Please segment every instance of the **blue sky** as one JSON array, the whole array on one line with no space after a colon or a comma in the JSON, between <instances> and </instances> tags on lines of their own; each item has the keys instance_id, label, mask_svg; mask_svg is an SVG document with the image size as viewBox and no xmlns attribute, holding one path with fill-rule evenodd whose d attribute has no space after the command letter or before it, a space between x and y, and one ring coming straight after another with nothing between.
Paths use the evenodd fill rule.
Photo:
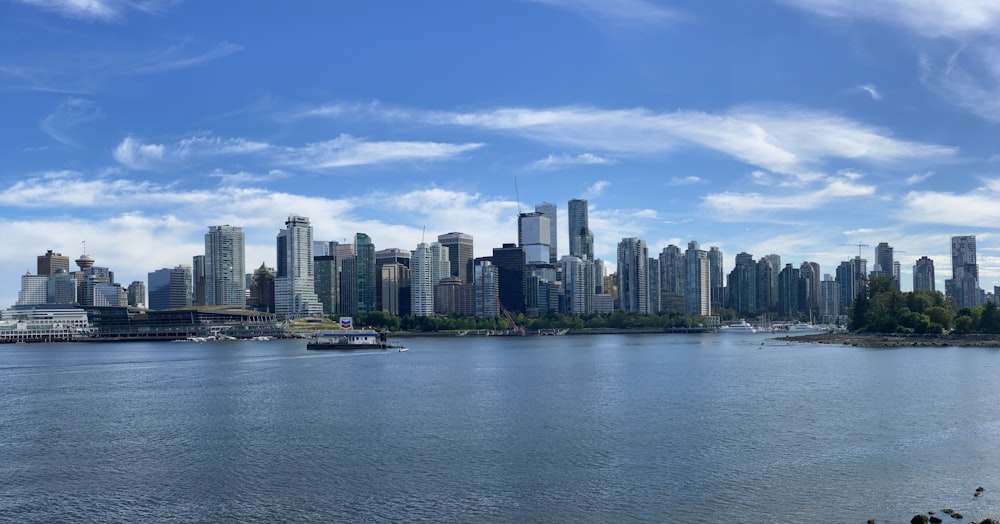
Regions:
<instances>
[{"instance_id":1,"label":"blue sky","mask_svg":"<svg viewBox=\"0 0 1000 524\"><path fill-rule=\"evenodd\" d=\"M311 217L317 239L342 240L367 232L377 247L413 249L422 237L456 230L473 234L478 257L516 238L516 214L546 200L560 206L560 254L567 252L565 206L570 198L588 198L597 256L613 264L621 237L643 237L654 257L666 244L720 246L730 270L736 253L780 254L783 262L817 261L825 274L859 252L872 263L875 243L886 241L896 248L903 267L903 288L910 289L912 262L924 255L934 258L939 284L950 275L950 235L977 234L983 287L1000 285L1000 3L990 0L879 0L713 1L585 0L206 2L171 0L0 0L0 227L6 240L0 259L14 274L0 281L0 305L16 301L19 279L48 248L76 258L84 249L126 285L161 267L190 264L209 225L234 224L246 230L248 267L274 265L275 237L289 213Z\"/></svg>"}]
</instances>

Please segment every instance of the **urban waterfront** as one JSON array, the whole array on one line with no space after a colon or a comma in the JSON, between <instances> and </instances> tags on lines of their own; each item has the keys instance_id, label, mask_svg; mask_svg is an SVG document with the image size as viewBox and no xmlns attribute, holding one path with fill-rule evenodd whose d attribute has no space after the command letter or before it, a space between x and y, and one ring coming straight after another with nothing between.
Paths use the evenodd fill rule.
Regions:
<instances>
[{"instance_id":1,"label":"urban waterfront","mask_svg":"<svg viewBox=\"0 0 1000 524\"><path fill-rule=\"evenodd\" d=\"M987 348L915 348L874 350L840 346L782 343L766 335L707 335L403 338L410 352L307 352L302 340L191 343L23 344L0 346L0 519L23 522L80 521L441 521L866 522L907 522L915 513L954 507L969 519L1000 516L1000 394L994 384L1000 365L1000 350Z\"/></svg>"}]
</instances>

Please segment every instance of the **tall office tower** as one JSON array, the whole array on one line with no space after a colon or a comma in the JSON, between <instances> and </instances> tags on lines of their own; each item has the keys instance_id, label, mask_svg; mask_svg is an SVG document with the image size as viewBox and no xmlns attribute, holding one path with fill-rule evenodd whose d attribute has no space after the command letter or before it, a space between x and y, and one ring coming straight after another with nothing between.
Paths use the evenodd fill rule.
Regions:
<instances>
[{"instance_id":1,"label":"tall office tower","mask_svg":"<svg viewBox=\"0 0 1000 524\"><path fill-rule=\"evenodd\" d=\"M64 269L67 274L70 270L69 257L48 249L45 254L37 257L37 275L42 276L54 275L58 269Z\"/></svg>"},{"instance_id":2,"label":"tall office tower","mask_svg":"<svg viewBox=\"0 0 1000 524\"><path fill-rule=\"evenodd\" d=\"M919 258L913 267L913 291L935 291L934 261L926 256Z\"/></svg>"},{"instance_id":3,"label":"tall office tower","mask_svg":"<svg viewBox=\"0 0 1000 524\"><path fill-rule=\"evenodd\" d=\"M338 263L340 267L340 292L339 301L340 307L338 312L342 315L347 315L352 316L358 314L359 294L359 290L356 284L358 277L357 258L354 256L343 259L338 259Z\"/></svg>"},{"instance_id":4,"label":"tall office tower","mask_svg":"<svg viewBox=\"0 0 1000 524\"><path fill-rule=\"evenodd\" d=\"M525 262L525 255L523 250L514 243L504 243L501 248L493 248L492 265L496 268L499 288L499 298L501 306L512 312L522 312L526 311L525 289L526 285Z\"/></svg>"},{"instance_id":5,"label":"tall office tower","mask_svg":"<svg viewBox=\"0 0 1000 524\"><path fill-rule=\"evenodd\" d=\"M647 294L650 314L656 314L661 311L660 288L659 276L660 278L659 262L658 258L649 257L647 261L647 265L648 287Z\"/></svg>"},{"instance_id":6,"label":"tall office tower","mask_svg":"<svg viewBox=\"0 0 1000 524\"><path fill-rule=\"evenodd\" d=\"M620 308L626 312L649 314L649 305L648 292L649 288L648 249L644 241L633 237L621 239L618 245L617 256L618 262L617 271Z\"/></svg>"},{"instance_id":7,"label":"tall office tower","mask_svg":"<svg viewBox=\"0 0 1000 524\"><path fill-rule=\"evenodd\" d=\"M589 218L588 201L583 199L573 199L568 201L568 222L569 244L570 255L589 261L594 261L594 240L593 235L589 227Z\"/></svg>"},{"instance_id":8,"label":"tall office tower","mask_svg":"<svg viewBox=\"0 0 1000 524\"><path fill-rule=\"evenodd\" d=\"M953 236L951 240L952 270L952 278L949 286L952 290L951 298L958 308L971 308L980 304L979 271L977 261L975 236Z\"/></svg>"},{"instance_id":9,"label":"tall office tower","mask_svg":"<svg viewBox=\"0 0 1000 524\"><path fill-rule=\"evenodd\" d=\"M728 283L728 301L729 307L742 317L747 317L757 314L757 265L752 255L742 251L735 257L735 265L729 276Z\"/></svg>"},{"instance_id":10,"label":"tall office tower","mask_svg":"<svg viewBox=\"0 0 1000 524\"><path fill-rule=\"evenodd\" d=\"M315 292L322 306L324 315L329 315L340 312L340 267L336 256L330 255L319 255L314 257L314 278Z\"/></svg>"},{"instance_id":11,"label":"tall office tower","mask_svg":"<svg viewBox=\"0 0 1000 524\"><path fill-rule=\"evenodd\" d=\"M593 263L595 293L600 294L604 294L606 291L605 277L607 276L606 271L606 266L604 261L600 259L595 259Z\"/></svg>"},{"instance_id":12,"label":"tall office tower","mask_svg":"<svg viewBox=\"0 0 1000 524\"><path fill-rule=\"evenodd\" d=\"M313 251L314 257L327 256L331 255L330 248L331 242L319 240L313 240Z\"/></svg>"},{"instance_id":13,"label":"tall office tower","mask_svg":"<svg viewBox=\"0 0 1000 524\"><path fill-rule=\"evenodd\" d=\"M488 260L477 259L473 265L474 313L478 317L495 317L500 315L500 280L498 268Z\"/></svg>"},{"instance_id":14,"label":"tall office tower","mask_svg":"<svg viewBox=\"0 0 1000 524\"><path fill-rule=\"evenodd\" d=\"M376 272L378 279L376 290L376 310L387 312L393 311L393 315L399 315L400 307L404 304L409 304L408 270L411 257L411 251L397 248L389 248L376 251L375 256ZM383 268L388 265L399 266L385 275L392 280L392 285L387 288L383 278ZM387 290L394 294L389 297L384 294ZM406 293L405 297L399 295L404 288ZM391 307L386 305L392 303Z\"/></svg>"},{"instance_id":15,"label":"tall office tower","mask_svg":"<svg viewBox=\"0 0 1000 524\"><path fill-rule=\"evenodd\" d=\"M147 277L150 310L162 310L174 308L188 307L192 305L192 287L190 267L186 265L180 265L173 268L164 268L148 273Z\"/></svg>"},{"instance_id":16,"label":"tall office tower","mask_svg":"<svg viewBox=\"0 0 1000 524\"><path fill-rule=\"evenodd\" d=\"M819 322L826 324L835 324L840 313L839 296L840 287L838 282L830 275L826 274L821 282L821 293L819 313Z\"/></svg>"},{"instance_id":17,"label":"tall office tower","mask_svg":"<svg viewBox=\"0 0 1000 524\"><path fill-rule=\"evenodd\" d=\"M434 288L432 254L430 249L426 243L419 243L414 251L410 261L410 301L411 313L415 316L432 316L434 312Z\"/></svg>"},{"instance_id":18,"label":"tall office tower","mask_svg":"<svg viewBox=\"0 0 1000 524\"><path fill-rule=\"evenodd\" d=\"M206 295L206 280L205 255L194 255L192 261L192 278L193 294L192 303L196 306L203 306L208 305Z\"/></svg>"},{"instance_id":19,"label":"tall office tower","mask_svg":"<svg viewBox=\"0 0 1000 524\"><path fill-rule=\"evenodd\" d=\"M78 289L76 281L74 277L64 269L60 268L52 275L48 277L46 293L46 302L53 304L73 304L77 303L77 295ZM143 290L142 300L143 306L145 303L145 295Z\"/></svg>"},{"instance_id":20,"label":"tall office tower","mask_svg":"<svg viewBox=\"0 0 1000 524\"><path fill-rule=\"evenodd\" d=\"M893 289L900 290L900 283L898 279L898 275L894 275L894 249L886 242L880 242L875 249L875 265L874 272L882 276L889 277L892 281Z\"/></svg>"},{"instance_id":21,"label":"tall office tower","mask_svg":"<svg viewBox=\"0 0 1000 524\"><path fill-rule=\"evenodd\" d=\"M789 262L779 274L778 295L778 313L779 317L789 319L797 319L799 315L799 270L795 268Z\"/></svg>"},{"instance_id":22,"label":"tall office tower","mask_svg":"<svg viewBox=\"0 0 1000 524\"><path fill-rule=\"evenodd\" d=\"M803 262L799 269L800 287L798 305L800 311L804 313L812 312L814 314L818 314L820 306L821 296L821 276L819 263L813 262Z\"/></svg>"},{"instance_id":23,"label":"tall office tower","mask_svg":"<svg viewBox=\"0 0 1000 524\"><path fill-rule=\"evenodd\" d=\"M518 244L524 252L526 264L532 265L549 263L550 255L550 235L551 231L549 219L541 213L535 212L533 213L521 213L518 218Z\"/></svg>"},{"instance_id":24,"label":"tall office tower","mask_svg":"<svg viewBox=\"0 0 1000 524\"><path fill-rule=\"evenodd\" d=\"M554 265L558 262L557 235L558 228L557 225L557 206L553 203L544 202L535 206L535 211L546 217L549 221L550 233L549 238L550 242L549 246L550 250L549 259L549 263Z\"/></svg>"},{"instance_id":25,"label":"tall office tower","mask_svg":"<svg viewBox=\"0 0 1000 524\"><path fill-rule=\"evenodd\" d=\"M290 215L285 223L285 228L281 229L277 237L277 270L275 280L275 308L277 314L291 318L306 316L322 316L322 305L315 293L314 277L312 228L307 217Z\"/></svg>"},{"instance_id":26,"label":"tall office tower","mask_svg":"<svg viewBox=\"0 0 1000 524\"><path fill-rule=\"evenodd\" d=\"M710 311L716 311L721 308L723 303L724 283L724 267L723 254L719 248L714 246L709 249L708 254L710 269Z\"/></svg>"},{"instance_id":27,"label":"tall office tower","mask_svg":"<svg viewBox=\"0 0 1000 524\"><path fill-rule=\"evenodd\" d=\"M205 244L205 305L213 306L218 305L246 306L245 267L245 249L244 234L241 227L225 225L210 226L204 238Z\"/></svg>"},{"instance_id":28,"label":"tall office tower","mask_svg":"<svg viewBox=\"0 0 1000 524\"><path fill-rule=\"evenodd\" d=\"M474 255L474 241L473 236L465 233L457 232L451 232L438 236L438 242L444 247L448 248L448 256L450 263L450 276L454 276L460 278L463 282L472 283L469 273L472 267Z\"/></svg>"},{"instance_id":29,"label":"tall office tower","mask_svg":"<svg viewBox=\"0 0 1000 524\"><path fill-rule=\"evenodd\" d=\"M835 281L836 280L838 287L839 304L838 315L846 315L851 305L858 294L859 290L855 288L854 265L851 261L842 261L836 269Z\"/></svg>"},{"instance_id":30,"label":"tall office tower","mask_svg":"<svg viewBox=\"0 0 1000 524\"><path fill-rule=\"evenodd\" d=\"M47 287L49 275L32 275L29 273L21 276L21 287L16 304L17 306L46 304L47 299Z\"/></svg>"},{"instance_id":31,"label":"tall office tower","mask_svg":"<svg viewBox=\"0 0 1000 524\"><path fill-rule=\"evenodd\" d=\"M776 307L778 299L778 280L782 267L780 255L774 254L769 254L761 258L770 266L770 276L769 289L766 294L768 298L769 302L765 304L760 304L761 307L772 309Z\"/></svg>"},{"instance_id":32,"label":"tall office tower","mask_svg":"<svg viewBox=\"0 0 1000 524\"><path fill-rule=\"evenodd\" d=\"M355 240L355 255L357 275L356 285L358 290L358 304L356 309L359 314L365 314L376 311L377 277L375 255L376 250L369 235L362 233L356 233Z\"/></svg>"},{"instance_id":33,"label":"tall office tower","mask_svg":"<svg viewBox=\"0 0 1000 524\"><path fill-rule=\"evenodd\" d=\"M685 276L685 260L682 252L676 245L669 245L661 251L659 257L661 305L663 311L684 312Z\"/></svg>"},{"instance_id":34,"label":"tall office tower","mask_svg":"<svg viewBox=\"0 0 1000 524\"><path fill-rule=\"evenodd\" d=\"M275 270L262 263L260 267L256 269L251 277L248 302L248 306L256 310L271 313L275 312Z\"/></svg>"},{"instance_id":35,"label":"tall office tower","mask_svg":"<svg viewBox=\"0 0 1000 524\"><path fill-rule=\"evenodd\" d=\"M342 243L335 241L330 241L324 253L328 255L336 256L338 260L344 260L353 257L355 254L355 248L354 244L346 243Z\"/></svg>"},{"instance_id":36,"label":"tall office tower","mask_svg":"<svg viewBox=\"0 0 1000 524\"><path fill-rule=\"evenodd\" d=\"M461 280L464 278L454 274L452 251L449 247L445 246L438 242L432 242L428 247L431 263L431 273L432 287L442 280L453 276Z\"/></svg>"},{"instance_id":37,"label":"tall office tower","mask_svg":"<svg viewBox=\"0 0 1000 524\"><path fill-rule=\"evenodd\" d=\"M146 290L145 283L141 281L134 281L127 287L128 301L128 305L132 307L144 308L146 304Z\"/></svg>"},{"instance_id":38,"label":"tall office tower","mask_svg":"<svg viewBox=\"0 0 1000 524\"><path fill-rule=\"evenodd\" d=\"M710 264L706 251L700 249L697 241L690 241L685 252L685 283L684 312L685 316L710 315Z\"/></svg>"},{"instance_id":39,"label":"tall office tower","mask_svg":"<svg viewBox=\"0 0 1000 524\"><path fill-rule=\"evenodd\" d=\"M561 258L560 263L562 267L563 282L563 296L560 308L560 313L582 315L590 313L587 308L588 284L586 274L589 263L577 257L566 255Z\"/></svg>"}]
</instances>

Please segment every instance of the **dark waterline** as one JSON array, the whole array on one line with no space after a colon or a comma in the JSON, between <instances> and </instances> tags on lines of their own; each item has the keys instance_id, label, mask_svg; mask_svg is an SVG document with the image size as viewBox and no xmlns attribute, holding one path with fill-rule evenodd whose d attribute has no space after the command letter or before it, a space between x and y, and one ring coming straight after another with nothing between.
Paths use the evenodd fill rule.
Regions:
<instances>
[{"instance_id":1,"label":"dark waterline","mask_svg":"<svg viewBox=\"0 0 1000 524\"><path fill-rule=\"evenodd\" d=\"M123 344L0 345L0 520L47 522L63 520L217 522L404 520L455 521L863 522L872 517L887 522L907 522L915 512L953 507L972 519L1000 515L1000 394L995 386L1000 364L1000 350L977 348L920 348L873 350L837 346L784 344L759 336L611 335L578 337L408 339L409 352L326 353L305 351L302 341ZM982 497L971 496L980 484L987 489Z\"/></svg>"}]
</instances>

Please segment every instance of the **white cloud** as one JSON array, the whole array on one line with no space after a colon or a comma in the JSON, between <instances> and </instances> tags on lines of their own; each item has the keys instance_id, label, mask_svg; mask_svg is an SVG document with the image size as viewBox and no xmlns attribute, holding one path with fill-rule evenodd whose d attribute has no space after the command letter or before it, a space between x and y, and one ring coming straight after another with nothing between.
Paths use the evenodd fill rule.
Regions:
<instances>
[{"instance_id":1,"label":"white cloud","mask_svg":"<svg viewBox=\"0 0 1000 524\"><path fill-rule=\"evenodd\" d=\"M861 85L856 86L857 89L864 92L868 94L872 99L877 101L882 99L882 95L873 84L870 83L860 84Z\"/></svg>"},{"instance_id":2,"label":"white cloud","mask_svg":"<svg viewBox=\"0 0 1000 524\"><path fill-rule=\"evenodd\" d=\"M901 26L927 37L961 37L971 34L994 34L1000 24L1000 3L990 0L781 0L791 6L810 11L823 16L838 18L866 18L893 25Z\"/></svg>"},{"instance_id":3,"label":"white cloud","mask_svg":"<svg viewBox=\"0 0 1000 524\"><path fill-rule=\"evenodd\" d=\"M590 185L587 189L584 197L589 199L598 197L605 189L611 185L610 181L600 180Z\"/></svg>"},{"instance_id":4,"label":"white cloud","mask_svg":"<svg viewBox=\"0 0 1000 524\"><path fill-rule=\"evenodd\" d=\"M115 149L113 155L116 160L130 169L143 170L155 170L198 161L209 157L259 155L272 166L285 166L314 171L324 171L342 167L408 161L429 161L447 159L484 146L479 143L454 144L430 142L413 142L393 141L371 142L343 134L336 139L308 144L301 147L282 147L241 138L226 138L211 136L197 136L183 139L173 144L147 144L131 136L125 138Z\"/></svg>"},{"instance_id":5,"label":"white cloud","mask_svg":"<svg viewBox=\"0 0 1000 524\"><path fill-rule=\"evenodd\" d=\"M75 141L69 136L69 132L75 127L101 119L104 115L100 107L93 101L77 97L69 97L62 101L54 111L41 120L40 125L41 129L52 138L64 144L75 146Z\"/></svg>"},{"instance_id":6,"label":"white cloud","mask_svg":"<svg viewBox=\"0 0 1000 524\"><path fill-rule=\"evenodd\" d=\"M692 176L680 177L672 177L668 183L668 185L675 186L691 185L696 184L703 182L703 179L697 176L690 175Z\"/></svg>"},{"instance_id":7,"label":"white cloud","mask_svg":"<svg viewBox=\"0 0 1000 524\"><path fill-rule=\"evenodd\" d=\"M915 185L920 183L934 176L934 172L929 171L922 174L914 174L907 178L906 183L908 185Z\"/></svg>"},{"instance_id":8,"label":"white cloud","mask_svg":"<svg viewBox=\"0 0 1000 524\"><path fill-rule=\"evenodd\" d=\"M152 57L135 66L131 70L136 73L155 73L182 69L195 66L221 58L243 50L243 46L225 41L217 43L212 49L193 55L182 55L180 51L188 43L187 39L182 44L168 48L167 50Z\"/></svg>"},{"instance_id":9,"label":"white cloud","mask_svg":"<svg viewBox=\"0 0 1000 524\"><path fill-rule=\"evenodd\" d=\"M838 200L860 198L873 196L876 190L874 186L859 184L848 177L832 177L823 181L822 185L817 189L790 194L763 193L742 193L730 192L707 194L703 200L703 206L711 213L724 221L741 221L751 217L757 220L768 220L772 212L803 211L814 210Z\"/></svg>"},{"instance_id":10,"label":"white cloud","mask_svg":"<svg viewBox=\"0 0 1000 524\"><path fill-rule=\"evenodd\" d=\"M565 168L576 165L604 165L615 164L614 160L589 153L585 153L573 156L566 154L554 155L550 154L545 158L534 162L529 165L529 169L538 170L556 170Z\"/></svg>"},{"instance_id":11,"label":"white cloud","mask_svg":"<svg viewBox=\"0 0 1000 524\"><path fill-rule=\"evenodd\" d=\"M23 3L36 6L45 10L57 13L65 17L86 20L92 20L109 22L118 20L124 11L132 9L152 14L156 14L164 8L177 2L179 0L19 0Z\"/></svg>"},{"instance_id":12,"label":"white cloud","mask_svg":"<svg viewBox=\"0 0 1000 524\"><path fill-rule=\"evenodd\" d=\"M1000 46L987 46L981 45L966 48L950 55L942 67L925 52L920 55L920 65L922 69L922 80L927 87L955 105L962 108L968 112L991 122L1000 123ZM1000 33L1000 25L996 29Z\"/></svg>"},{"instance_id":13,"label":"white cloud","mask_svg":"<svg viewBox=\"0 0 1000 524\"><path fill-rule=\"evenodd\" d=\"M932 191L912 191L902 198L901 205L895 213L897 218L908 223L927 224L939 224L979 228L986 226L994 226L1000 222L1000 208L997 204L1000 199L1000 179L983 180L983 186L964 194Z\"/></svg>"},{"instance_id":14,"label":"white cloud","mask_svg":"<svg viewBox=\"0 0 1000 524\"><path fill-rule=\"evenodd\" d=\"M573 11L577 11L587 15L592 15L617 22L632 24L657 24L679 20L684 16L678 11L668 9L647 0L530 0L535 2Z\"/></svg>"}]
</instances>

